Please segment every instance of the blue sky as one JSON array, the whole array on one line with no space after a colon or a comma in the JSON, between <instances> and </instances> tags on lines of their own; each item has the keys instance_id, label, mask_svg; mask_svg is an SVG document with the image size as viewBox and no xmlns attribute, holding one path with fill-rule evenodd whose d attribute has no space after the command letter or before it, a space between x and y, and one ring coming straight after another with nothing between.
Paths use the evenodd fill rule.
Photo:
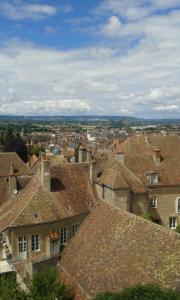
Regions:
<instances>
[{"instance_id":1,"label":"blue sky","mask_svg":"<svg viewBox=\"0 0 180 300\"><path fill-rule=\"evenodd\" d=\"M103 115L126 115L149 118L180 117L180 89L179 85L180 69L180 0L58 0L0 0L0 114L20 114L33 115L37 114L58 115L96 114Z\"/></svg>"}]
</instances>

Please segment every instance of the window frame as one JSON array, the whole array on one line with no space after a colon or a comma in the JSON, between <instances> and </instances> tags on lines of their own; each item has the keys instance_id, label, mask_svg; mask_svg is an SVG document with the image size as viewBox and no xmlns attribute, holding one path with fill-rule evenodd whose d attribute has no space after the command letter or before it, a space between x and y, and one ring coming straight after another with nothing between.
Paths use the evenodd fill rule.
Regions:
<instances>
[{"instance_id":1,"label":"window frame","mask_svg":"<svg viewBox=\"0 0 180 300\"><path fill-rule=\"evenodd\" d=\"M176 198L176 204L175 202L176 208L176 213L180 214L180 196Z\"/></svg>"},{"instance_id":2,"label":"window frame","mask_svg":"<svg viewBox=\"0 0 180 300\"><path fill-rule=\"evenodd\" d=\"M66 245L67 241L67 229L68 228L64 227L60 229L60 244L62 245Z\"/></svg>"},{"instance_id":3,"label":"window frame","mask_svg":"<svg viewBox=\"0 0 180 300\"><path fill-rule=\"evenodd\" d=\"M174 229L176 229L177 225L177 218L175 216L171 216L169 219L169 228L173 230ZM175 224L174 222L175 219ZM172 225L174 226L171 226Z\"/></svg>"},{"instance_id":4,"label":"window frame","mask_svg":"<svg viewBox=\"0 0 180 300\"><path fill-rule=\"evenodd\" d=\"M19 236L18 239L18 251L19 255L21 253L23 253L27 251L27 241L26 236Z\"/></svg>"},{"instance_id":5,"label":"window frame","mask_svg":"<svg viewBox=\"0 0 180 300\"><path fill-rule=\"evenodd\" d=\"M40 235L38 234L34 234L32 235L31 236L31 251L34 252L40 251Z\"/></svg>"},{"instance_id":6,"label":"window frame","mask_svg":"<svg viewBox=\"0 0 180 300\"><path fill-rule=\"evenodd\" d=\"M157 195L151 195L150 198L150 208L157 209L157 204L158 200Z\"/></svg>"},{"instance_id":7,"label":"window frame","mask_svg":"<svg viewBox=\"0 0 180 300\"><path fill-rule=\"evenodd\" d=\"M153 173L149 175L149 184L152 185L157 185L159 182L158 174L157 173Z\"/></svg>"}]
</instances>

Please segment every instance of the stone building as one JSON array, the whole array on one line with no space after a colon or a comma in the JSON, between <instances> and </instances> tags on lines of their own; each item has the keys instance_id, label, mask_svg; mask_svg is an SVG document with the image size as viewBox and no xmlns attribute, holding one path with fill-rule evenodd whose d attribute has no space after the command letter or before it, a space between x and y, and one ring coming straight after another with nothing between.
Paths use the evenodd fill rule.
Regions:
<instances>
[{"instance_id":1,"label":"stone building","mask_svg":"<svg viewBox=\"0 0 180 300\"><path fill-rule=\"evenodd\" d=\"M143 135L130 137L120 144L116 145L112 154L96 164L94 167L95 168L93 181L100 199L104 199L111 204L115 205L124 210L141 216L141 215L149 213L153 221L171 229L175 229L180 222L180 136L145 136Z\"/></svg>"},{"instance_id":2,"label":"stone building","mask_svg":"<svg viewBox=\"0 0 180 300\"><path fill-rule=\"evenodd\" d=\"M18 281L23 285L23 281L27 274L31 275L33 271L37 271L42 265L56 264L61 251L67 243L77 231L80 225L92 209L96 203L89 180L89 165L79 164L51 164L49 159L45 156L41 157L40 168L34 176L33 174L26 186L11 197L1 206L0 215L0 230L1 234L0 253L0 273L11 272L16 272Z\"/></svg>"}]
</instances>

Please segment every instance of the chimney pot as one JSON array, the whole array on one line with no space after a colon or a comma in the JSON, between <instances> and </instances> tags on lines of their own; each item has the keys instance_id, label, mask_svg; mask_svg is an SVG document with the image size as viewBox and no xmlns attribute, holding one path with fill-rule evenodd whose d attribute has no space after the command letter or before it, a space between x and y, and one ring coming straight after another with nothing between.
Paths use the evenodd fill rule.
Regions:
<instances>
[{"instance_id":1,"label":"chimney pot","mask_svg":"<svg viewBox=\"0 0 180 300\"><path fill-rule=\"evenodd\" d=\"M50 166L50 161L48 157L45 154L41 154L41 180L42 186L43 186L45 190L50 192L51 190L51 183Z\"/></svg>"}]
</instances>

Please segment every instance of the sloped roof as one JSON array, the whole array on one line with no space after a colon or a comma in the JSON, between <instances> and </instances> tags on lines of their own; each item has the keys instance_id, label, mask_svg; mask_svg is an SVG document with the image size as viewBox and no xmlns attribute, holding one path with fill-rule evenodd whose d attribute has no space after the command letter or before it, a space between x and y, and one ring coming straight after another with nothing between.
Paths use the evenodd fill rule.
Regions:
<instances>
[{"instance_id":1,"label":"sloped roof","mask_svg":"<svg viewBox=\"0 0 180 300\"><path fill-rule=\"evenodd\" d=\"M89 165L80 165L62 164L58 166L56 165L52 166L51 175L51 184L52 188L51 192L48 192L43 189L38 174L32 177L27 186L9 201L3 205L0 210L0 231L2 231L9 227L48 222L67 218L73 216L90 212L96 202L89 181Z\"/></svg>"},{"instance_id":2,"label":"sloped roof","mask_svg":"<svg viewBox=\"0 0 180 300\"><path fill-rule=\"evenodd\" d=\"M14 167L16 175L31 175L32 173L30 169L20 158L15 152L1 152L0 155L0 177L4 177L9 176L11 163L15 166Z\"/></svg>"},{"instance_id":3,"label":"sloped roof","mask_svg":"<svg viewBox=\"0 0 180 300\"><path fill-rule=\"evenodd\" d=\"M180 185L180 137L176 135L172 136L152 135L146 136L142 135L140 136L132 136L127 138L120 146L125 155L124 162L125 160L125 166L135 174L144 185L148 185L148 179L146 175L149 172L153 171L159 174L159 184L164 185ZM156 163L153 157L154 149L160 149L160 164ZM104 166L102 163L100 167Z\"/></svg>"},{"instance_id":4,"label":"sloped roof","mask_svg":"<svg viewBox=\"0 0 180 300\"><path fill-rule=\"evenodd\" d=\"M96 181L97 183L102 184L109 187L113 189L127 188L131 188L134 192L138 192L140 193L145 192L145 189L143 184L138 177L134 174L124 165L118 161L116 160L115 156L111 155L107 160L102 162L102 164L99 168L99 170L102 170L102 174Z\"/></svg>"},{"instance_id":5,"label":"sloped roof","mask_svg":"<svg viewBox=\"0 0 180 300\"><path fill-rule=\"evenodd\" d=\"M150 283L156 283L163 287L174 287L176 280L180 278L180 235L170 231L159 225L152 223L134 215L120 210L107 204L103 201L100 201L82 225L77 235L71 241L64 251L59 266L61 277L72 283L78 290L79 286L88 296L93 297L98 293L109 291L118 291L128 286L132 285Z\"/></svg>"}]
</instances>

